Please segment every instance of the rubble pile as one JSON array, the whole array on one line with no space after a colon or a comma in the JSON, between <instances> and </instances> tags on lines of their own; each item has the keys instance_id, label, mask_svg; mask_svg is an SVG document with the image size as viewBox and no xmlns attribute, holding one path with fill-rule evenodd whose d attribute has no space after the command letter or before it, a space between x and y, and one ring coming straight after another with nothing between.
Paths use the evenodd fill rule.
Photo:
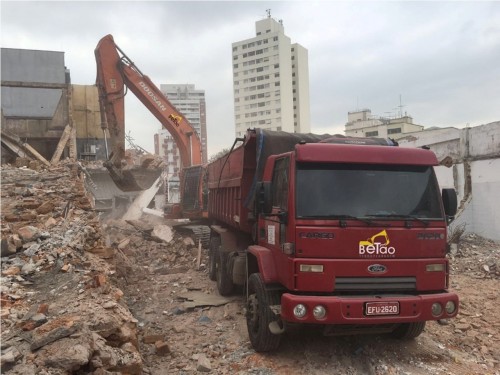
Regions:
<instances>
[{"instance_id":1,"label":"rubble pile","mask_svg":"<svg viewBox=\"0 0 500 375\"><path fill-rule=\"evenodd\" d=\"M450 262L454 273L466 273L475 278L491 278L496 279L500 278L500 246L494 241L483 238L473 233L468 233L462 237L456 246L452 247L450 254Z\"/></svg>"},{"instance_id":2,"label":"rubble pile","mask_svg":"<svg viewBox=\"0 0 500 375\"><path fill-rule=\"evenodd\" d=\"M1 271L2 275L1 292L1 358L2 374L56 374L79 373L107 374L118 373L139 374L142 370L142 359L137 349L137 321L131 314L122 298L123 292L111 284L110 279L116 271L113 264L115 249L107 246L101 232L99 220L92 208L83 186L82 177L77 165L67 162L46 170L2 166L2 178Z\"/></svg>"},{"instance_id":3,"label":"rubble pile","mask_svg":"<svg viewBox=\"0 0 500 375\"><path fill-rule=\"evenodd\" d=\"M447 343L449 348L453 348L453 357L456 362L462 361L463 353L467 353L473 362L483 367L485 373L499 373L500 363L500 339L498 335L500 328L500 321L498 317L498 304L500 297L498 290L498 280L500 276L500 243L483 238L473 233L469 233L462 236L450 253L450 274L451 289L460 296L460 310L456 318L451 320L448 325L435 327L433 333Z\"/></svg>"}]
</instances>

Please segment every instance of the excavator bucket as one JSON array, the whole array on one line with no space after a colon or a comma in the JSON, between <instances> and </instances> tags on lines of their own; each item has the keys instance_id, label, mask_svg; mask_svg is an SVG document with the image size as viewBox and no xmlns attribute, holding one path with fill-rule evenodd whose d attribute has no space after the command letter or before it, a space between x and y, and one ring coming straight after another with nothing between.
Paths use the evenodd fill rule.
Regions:
<instances>
[{"instance_id":1,"label":"excavator bucket","mask_svg":"<svg viewBox=\"0 0 500 375\"><path fill-rule=\"evenodd\" d=\"M117 168L113 163L109 162L104 163L104 165L108 170L111 178L119 189L126 192L146 190L150 188L153 184L160 176L163 170L162 165L163 167L162 161L152 156L144 159L140 165L127 165L121 168Z\"/></svg>"},{"instance_id":2,"label":"excavator bucket","mask_svg":"<svg viewBox=\"0 0 500 375\"><path fill-rule=\"evenodd\" d=\"M146 169L139 167L133 167L133 168L122 170L118 170L115 168L108 168L111 178L119 189L126 192L148 190L160 176L163 170L159 169L154 170L150 169Z\"/></svg>"}]
</instances>

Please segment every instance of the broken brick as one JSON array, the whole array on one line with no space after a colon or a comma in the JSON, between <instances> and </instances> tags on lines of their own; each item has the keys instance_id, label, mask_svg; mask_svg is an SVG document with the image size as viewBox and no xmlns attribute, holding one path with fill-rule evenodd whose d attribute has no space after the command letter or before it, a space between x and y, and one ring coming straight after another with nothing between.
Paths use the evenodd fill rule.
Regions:
<instances>
[{"instance_id":1,"label":"broken brick","mask_svg":"<svg viewBox=\"0 0 500 375\"><path fill-rule=\"evenodd\" d=\"M152 335L147 335L143 337L143 342L146 344L152 344L163 341L164 339L164 335L160 334L150 334Z\"/></svg>"},{"instance_id":2,"label":"broken brick","mask_svg":"<svg viewBox=\"0 0 500 375\"><path fill-rule=\"evenodd\" d=\"M94 279L93 277L95 287L99 287L105 284L106 283L106 279L105 275L100 274L95 276L94 275Z\"/></svg>"},{"instance_id":3,"label":"broken brick","mask_svg":"<svg viewBox=\"0 0 500 375\"><path fill-rule=\"evenodd\" d=\"M155 344L156 354L160 356L164 356L169 353L170 353L170 349L168 344L165 342L161 341L157 341Z\"/></svg>"}]
</instances>

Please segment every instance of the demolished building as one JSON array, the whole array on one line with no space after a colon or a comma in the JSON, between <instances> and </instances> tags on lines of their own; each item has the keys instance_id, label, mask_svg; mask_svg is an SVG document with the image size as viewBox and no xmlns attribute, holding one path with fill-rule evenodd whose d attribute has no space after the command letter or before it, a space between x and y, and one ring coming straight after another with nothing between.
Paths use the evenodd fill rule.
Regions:
<instances>
[{"instance_id":1,"label":"demolished building","mask_svg":"<svg viewBox=\"0 0 500 375\"><path fill-rule=\"evenodd\" d=\"M442 165L436 168L437 177L441 188L454 188L457 192L459 203L459 209L455 222L451 224L451 229L463 227L466 232L474 233L493 240L500 240L500 121L474 127L467 127L463 129L449 128L436 128L408 134L398 140L401 147L418 147L427 146L435 152Z\"/></svg>"}]
</instances>

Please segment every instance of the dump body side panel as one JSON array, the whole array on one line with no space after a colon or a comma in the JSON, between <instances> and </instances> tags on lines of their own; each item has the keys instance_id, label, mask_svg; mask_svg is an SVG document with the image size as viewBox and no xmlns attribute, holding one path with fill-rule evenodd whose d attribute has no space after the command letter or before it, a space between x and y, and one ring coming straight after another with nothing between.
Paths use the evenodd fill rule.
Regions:
<instances>
[{"instance_id":1,"label":"dump body side panel","mask_svg":"<svg viewBox=\"0 0 500 375\"><path fill-rule=\"evenodd\" d=\"M231 152L209 164L207 168L208 178L209 199L208 208L208 215L209 219L220 221L233 228L247 233L251 232L253 222L249 216L251 212L244 204L244 199L248 195L256 169L256 156L255 137L249 139L242 145L236 148Z\"/></svg>"}]
</instances>

